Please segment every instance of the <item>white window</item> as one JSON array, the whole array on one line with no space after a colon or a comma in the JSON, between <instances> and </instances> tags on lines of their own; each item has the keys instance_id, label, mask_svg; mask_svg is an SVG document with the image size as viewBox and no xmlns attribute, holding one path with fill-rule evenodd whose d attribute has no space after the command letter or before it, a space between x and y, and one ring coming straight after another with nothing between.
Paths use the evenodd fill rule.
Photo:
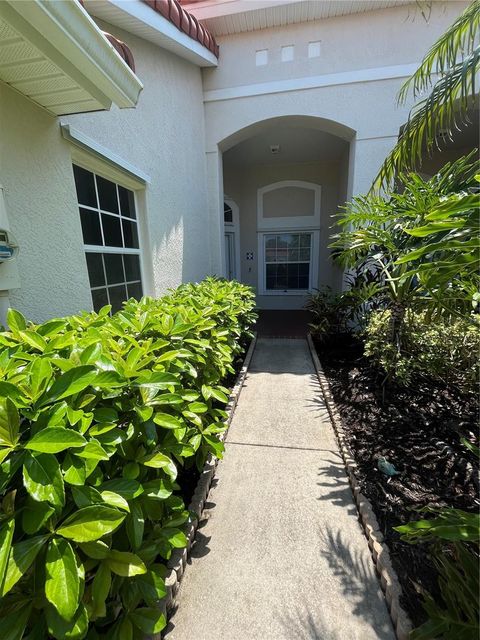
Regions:
<instances>
[{"instance_id":1,"label":"white window","mask_svg":"<svg viewBox=\"0 0 480 640\"><path fill-rule=\"evenodd\" d=\"M258 50L257 49L255 58L256 64L256 66L263 66L268 64L268 49L263 49L265 50Z\"/></svg>"},{"instance_id":2,"label":"white window","mask_svg":"<svg viewBox=\"0 0 480 640\"><path fill-rule=\"evenodd\" d=\"M281 60L282 62L286 62L293 61L294 59L294 53L295 49L294 45L288 45L286 46L282 46L281 49Z\"/></svg>"},{"instance_id":3,"label":"white window","mask_svg":"<svg viewBox=\"0 0 480 640\"><path fill-rule=\"evenodd\" d=\"M120 309L123 301L132 298L140 299L143 293L141 271L138 223L133 191L93 173L77 165L73 165L87 265L94 309L98 311L103 305L112 304L112 313Z\"/></svg>"},{"instance_id":4,"label":"white window","mask_svg":"<svg viewBox=\"0 0 480 640\"><path fill-rule=\"evenodd\" d=\"M321 42L319 41L313 41L308 43L308 57L311 58L315 58L320 57L321 53Z\"/></svg>"},{"instance_id":5,"label":"white window","mask_svg":"<svg viewBox=\"0 0 480 640\"><path fill-rule=\"evenodd\" d=\"M261 273L260 292L264 294L303 294L316 286L315 270L317 263L315 249L318 244L317 237L318 231L300 232L272 233L260 233L262 262L260 271Z\"/></svg>"}]
</instances>

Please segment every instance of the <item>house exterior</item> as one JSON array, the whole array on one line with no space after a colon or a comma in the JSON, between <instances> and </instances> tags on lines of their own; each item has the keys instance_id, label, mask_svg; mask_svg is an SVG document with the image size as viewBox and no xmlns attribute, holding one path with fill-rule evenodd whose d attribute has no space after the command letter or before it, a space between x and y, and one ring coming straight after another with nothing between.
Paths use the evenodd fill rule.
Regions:
<instances>
[{"instance_id":1,"label":"house exterior","mask_svg":"<svg viewBox=\"0 0 480 640\"><path fill-rule=\"evenodd\" d=\"M216 274L240 280L255 287L260 309L301 309L308 291L324 285L340 290L343 274L331 261L328 245L335 214L353 195L367 191L385 156L394 145L410 105L397 107L396 95L401 84L414 71L429 46L468 5L464 1L432 2L428 9L404 0L306 0L201 0L179 3L174 0L4 0L0 1L0 260L4 231L15 256L0 263L0 312L12 305L35 321L111 304L116 310L127 297L158 296L178 284Z\"/></svg>"}]
</instances>

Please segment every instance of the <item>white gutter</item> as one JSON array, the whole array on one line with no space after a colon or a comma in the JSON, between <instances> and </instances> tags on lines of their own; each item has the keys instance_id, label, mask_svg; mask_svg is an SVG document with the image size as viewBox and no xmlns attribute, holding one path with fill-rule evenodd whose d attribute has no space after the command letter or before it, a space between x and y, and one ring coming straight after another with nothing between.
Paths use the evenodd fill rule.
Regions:
<instances>
[{"instance_id":1,"label":"white gutter","mask_svg":"<svg viewBox=\"0 0 480 640\"><path fill-rule=\"evenodd\" d=\"M203 45L178 29L175 25L158 13L147 4L139 0L85 0L85 6L92 15L129 32L177 55L200 67L218 67L218 61L215 55Z\"/></svg>"},{"instance_id":2,"label":"white gutter","mask_svg":"<svg viewBox=\"0 0 480 640\"><path fill-rule=\"evenodd\" d=\"M60 68L67 75L99 102L105 109L109 109L113 101L119 108L135 107L143 86L139 79L106 39L94 21L76 0L0 0L0 16Z\"/></svg>"}]
</instances>

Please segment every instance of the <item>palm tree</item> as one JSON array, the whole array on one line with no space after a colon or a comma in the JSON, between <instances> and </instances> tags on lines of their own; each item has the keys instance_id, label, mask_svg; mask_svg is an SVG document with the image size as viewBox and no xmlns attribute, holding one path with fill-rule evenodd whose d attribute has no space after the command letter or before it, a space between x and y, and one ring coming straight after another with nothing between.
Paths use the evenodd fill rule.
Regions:
<instances>
[{"instance_id":1,"label":"palm tree","mask_svg":"<svg viewBox=\"0 0 480 640\"><path fill-rule=\"evenodd\" d=\"M414 106L395 146L384 162L372 188L389 187L397 174L402 171L412 170L421 163L422 155L431 151L437 143L438 133L445 132L447 136L452 137L454 131L460 129L468 123L468 111L474 105L476 90L476 76L480 68L480 51L479 38L480 16L480 0L475 0L452 25L434 44L424 58L418 70L401 88L398 99L399 104L404 104L411 90L415 100L430 89L430 94ZM441 76L435 81L437 75Z\"/></svg>"}]
</instances>

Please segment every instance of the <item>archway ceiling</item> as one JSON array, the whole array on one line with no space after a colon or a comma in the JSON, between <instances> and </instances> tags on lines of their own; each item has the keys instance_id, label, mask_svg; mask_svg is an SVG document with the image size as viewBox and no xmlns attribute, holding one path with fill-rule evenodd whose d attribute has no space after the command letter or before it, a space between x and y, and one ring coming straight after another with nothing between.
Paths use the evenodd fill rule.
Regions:
<instances>
[{"instance_id":1,"label":"archway ceiling","mask_svg":"<svg viewBox=\"0 0 480 640\"><path fill-rule=\"evenodd\" d=\"M223 161L226 166L242 166L256 164L285 164L307 162L338 161L348 148L348 142L336 136L324 131L294 126L275 125L267 128L259 134L253 136L234 146L223 154ZM280 145L280 153L273 154L270 149L271 145Z\"/></svg>"}]
</instances>

